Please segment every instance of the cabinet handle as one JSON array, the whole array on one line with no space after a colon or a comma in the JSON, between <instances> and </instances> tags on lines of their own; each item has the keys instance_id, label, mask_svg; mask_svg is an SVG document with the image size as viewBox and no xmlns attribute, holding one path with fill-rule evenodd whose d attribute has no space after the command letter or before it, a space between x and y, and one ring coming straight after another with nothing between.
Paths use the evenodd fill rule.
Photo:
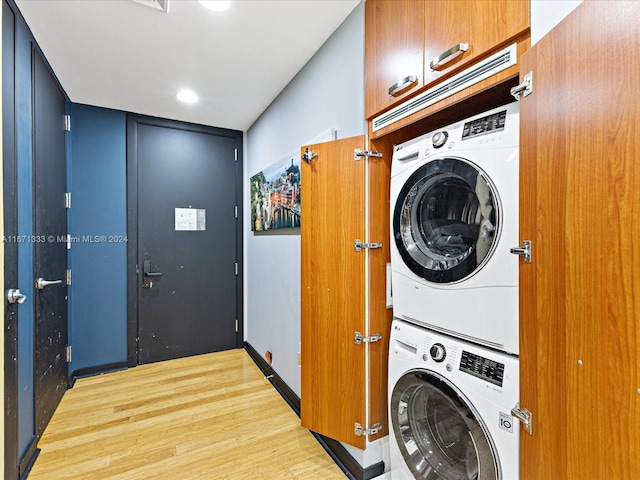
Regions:
<instances>
[{"instance_id":1,"label":"cabinet handle","mask_svg":"<svg viewBox=\"0 0 640 480\"><path fill-rule=\"evenodd\" d=\"M388 89L388 94L392 96L398 93L417 81L417 77L414 75L409 75L399 80L393 85Z\"/></svg>"},{"instance_id":2,"label":"cabinet handle","mask_svg":"<svg viewBox=\"0 0 640 480\"><path fill-rule=\"evenodd\" d=\"M430 69L434 70L439 67L445 63L454 59L469 49L469 43L459 43L444 52L430 62Z\"/></svg>"}]
</instances>

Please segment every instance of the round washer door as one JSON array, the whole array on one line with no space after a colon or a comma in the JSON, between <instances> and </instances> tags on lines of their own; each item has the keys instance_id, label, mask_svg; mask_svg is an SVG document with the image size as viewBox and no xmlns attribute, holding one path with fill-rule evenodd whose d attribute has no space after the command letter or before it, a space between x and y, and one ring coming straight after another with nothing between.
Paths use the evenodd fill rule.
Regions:
<instances>
[{"instance_id":1,"label":"round washer door","mask_svg":"<svg viewBox=\"0 0 640 480\"><path fill-rule=\"evenodd\" d=\"M486 174L476 165L464 159L455 157L445 157L427 162L412 174L401 189L393 214L393 231L396 245L404 262L412 272L430 282L444 284L462 281L480 270L486 263L495 249L500 228L499 200L495 188Z\"/></svg>"},{"instance_id":2,"label":"round washer door","mask_svg":"<svg viewBox=\"0 0 640 480\"><path fill-rule=\"evenodd\" d=\"M393 432L399 448L406 463L416 479L441 480L495 480L500 478L498 463L495 453L495 448L482 421L473 407L451 383L436 373L422 370L407 372L396 384L392 393L390 409Z\"/></svg>"}]
</instances>

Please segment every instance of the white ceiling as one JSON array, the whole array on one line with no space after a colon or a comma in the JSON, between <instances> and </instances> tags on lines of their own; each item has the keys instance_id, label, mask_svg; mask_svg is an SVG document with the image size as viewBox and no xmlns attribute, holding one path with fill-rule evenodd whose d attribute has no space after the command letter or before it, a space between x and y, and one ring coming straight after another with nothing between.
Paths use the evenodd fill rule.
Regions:
<instances>
[{"instance_id":1,"label":"white ceiling","mask_svg":"<svg viewBox=\"0 0 640 480\"><path fill-rule=\"evenodd\" d=\"M230 9L222 14L206 10L194 0L169 0L169 13L158 9L168 0L15 0L18 6L71 101L160 117L246 131L361 0L234 0ZM199 95L200 101L195 104L184 104L175 99L176 92L187 87Z\"/></svg>"}]
</instances>

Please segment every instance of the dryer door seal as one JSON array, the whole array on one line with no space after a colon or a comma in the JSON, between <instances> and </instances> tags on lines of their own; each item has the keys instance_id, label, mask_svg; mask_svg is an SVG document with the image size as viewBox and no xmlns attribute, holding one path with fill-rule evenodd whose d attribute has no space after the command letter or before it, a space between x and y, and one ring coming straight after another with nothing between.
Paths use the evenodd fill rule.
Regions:
<instances>
[{"instance_id":1,"label":"dryer door seal","mask_svg":"<svg viewBox=\"0 0 640 480\"><path fill-rule=\"evenodd\" d=\"M390 413L393 433L405 461L416 479L436 480L497 480L500 476L495 447L482 420L475 409L456 387L435 372L419 370L406 373L396 384L391 397Z\"/></svg>"}]
</instances>

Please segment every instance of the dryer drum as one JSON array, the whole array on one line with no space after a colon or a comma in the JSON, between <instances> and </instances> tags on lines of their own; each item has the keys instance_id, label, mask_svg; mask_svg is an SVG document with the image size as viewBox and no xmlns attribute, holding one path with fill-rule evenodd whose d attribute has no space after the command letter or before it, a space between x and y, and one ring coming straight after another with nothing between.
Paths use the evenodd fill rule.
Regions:
<instances>
[{"instance_id":1,"label":"dryer drum","mask_svg":"<svg viewBox=\"0 0 640 480\"><path fill-rule=\"evenodd\" d=\"M461 281L477 272L487 263L497 244L500 230L500 205L496 189L486 174L477 166L463 158L447 157L430 161L414 172L404 184L394 210L393 225L395 241L403 261L418 276L435 283L453 283Z\"/></svg>"},{"instance_id":2,"label":"dryer drum","mask_svg":"<svg viewBox=\"0 0 640 480\"><path fill-rule=\"evenodd\" d=\"M499 469L494 446L481 419L469 401L446 380L435 372L413 371L407 373L396 383L391 400L391 418L393 431L398 445L405 460L416 479L437 480L495 480L500 478Z\"/></svg>"}]
</instances>

